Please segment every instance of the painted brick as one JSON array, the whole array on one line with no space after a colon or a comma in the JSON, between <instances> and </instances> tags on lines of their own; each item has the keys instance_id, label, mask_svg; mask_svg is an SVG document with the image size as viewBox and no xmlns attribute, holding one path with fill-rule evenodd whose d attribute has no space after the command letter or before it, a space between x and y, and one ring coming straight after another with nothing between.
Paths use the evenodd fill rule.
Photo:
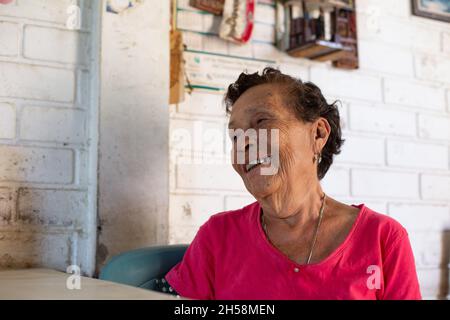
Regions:
<instances>
[{"instance_id":1,"label":"painted brick","mask_svg":"<svg viewBox=\"0 0 450 320\"><path fill-rule=\"evenodd\" d=\"M368 106L354 103L356 104L350 104L350 129L353 130L371 132L376 132L388 134L412 136L416 135L416 122L415 113L397 110L390 108L385 108L378 106Z\"/></svg>"},{"instance_id":2,"label":"painted brick","mask_svg":"<svg viewBox=\"0 0 450 320\"><path fill-rule=\"evenodd\" d=\"M442 140L450 141L450 117L434 116L430 115L420 114L419 117L419 136L423 138L437 139Z\"/></svg>"},{"instance_id":3,"label":"painted brick","mask_svg":"<svg viewBox=\"0 0 450 320\"><path fill-rule=\"evenodd\" d=\"M439 232L450 228L450 207L443 205L432 205L416 204L394 203L389 203L388 207L389 209L389 215L396 219L409 231L420 231Z\"/></svg>"},{"instance_id":4,"label":"painted brick","mask_svg":"<svg viewBox=\"0 0 450 320\"><path fill-rule=\"evenodd\" d=\"M414 71L413 67L414 63L412 54L409 50L393 46L385 43L362 40L358 41L359 63L362 70L364 69L373 70L377 72L402 75L409 76L413 76ZM379 58L383 56L383 59Z\"/></svg>"},{"instance_id":5,"label":"painted brick","mask_svg":"<svg viewBox=\"0 0 450 320\"><path fill-rule=\"evenodd\" d=\"M228 43L222 39L218 38L217 36L209 35L204 35L206 36L202 36L203 42L203 50L208 52L222 54L227 54L228 52Z\"/></svg>"},{"instance_id":6,"label":"painted brick","mask_svg":"<svg viewBox=\"0 0 450 320\"><path fill-rule=\"evenodd\" d=\"M450 32L443 32L442 35L442 48L443 52L449 54L450 52Z\"/></svg>"},{"instance_id":7,"label":"painted brick","mask_svg":"<svg viewBox=\"0 0 450 320\"><path fill-rule=\"evenodd\" d=\"M447 112L450 112L450 90L447 90L446 94L447 108Z\"/></svg>"},{"instance_id":8,"label":"painted brick","mask_svg":"<svg viewBox=\"0 0 450 320\"><path fill-rule=\"evenodd\" d=\"M169 229L169 244L187 244L191 243L197 233L199 228L198 226L182 225L176 224L178 225L171 225Z\"/></svg>"},{"instance_id":9,"label":"painted brick","mask_svg":"<svg viewBox=\"0 0 450 320\"><path fill-rule=\"evenodd\" d=\"M425 23L416 23L403 19L392 18L386 15L387 11L380 11L379 8L375 8L368 15L364 14L360 17L362 18L358 23L358 37L363 40L382 41L389 45L405 49L410 51L437 52L440 48L440 34L439 29L430 27L430 25Z\"/></svg>"},{"instance_id":10,"label":"painted brick","mask_svg":"<svg viewBox=\"0 0 450 320\"><path fill-rule=\"evenodd\" d=\"M177 166L176 176L177 174L176 185L178 188L191 189L220 190L240 191L244 191L245 189L244 185L240 177L233 169L230 164L181 164Z\"/></svg>"},{"instance_id":11,"label":"painted brick","mask_svg":"<svg viewBox=\"0 0 450 320\"><path fill-rule=\"evenodd\" d=\"M254 42L253 44L252 42L253 53L253 57L257 59L272 60L277 60L282 54L276 47L270 44Z\"/></svg>"},{"instance_id":12,"label":"painted brick","mask_svg":"<svg viewBox=\"0 0 450 320\"><path fill-rule=\"evenodd\" d=\"M27 107L22 110L20 121L20 131L21 139L29 140L48 141L58 141L72 143L82 143L85 139L84 131L85 127L85 116L83 111L70 109L47 108L41 107ZM43 128L49 128L44 131Z\"/></svg>"},{"instance_id":13,"label":"painted brick","mask_svg":"<svg viewBox=\"0 0 450 320\"><path fill-rule=\"evenodd\" d=\"M436 86L416 82L394 79L384 79L384 87L385 99L387 103L400 104L418 107L426 109L442 110L445 109L445 101L444 90Z\"/></svg>"},{"instance_id":14,"label":"painted brick","mask_svg":"<svg viewBox=\"0 0 450 320\"><path fill-rule=\"evenodd\" d=\"M71 183L73 180L73 175L74 155L72 150L60 149L22 147L14 146L0 146L0 153L3 157L0 157L0 181L20 181L50 183Z\"/></svg>"},{"instance_id":15,"label":"painted brick","mask_svg":"<svg viewBox=\"0 0 450 320\"><path fill-rule=\"evenodd\" d=\"M83 221L85 221L87 210L87 200L85 191L67 190L58 190L36 189L20 188L18 195L18 218L21 223L29 224L53 226L59 226L79 228L83 226Z\"/></svg>"},{"instance_id":16,"label":"painted brick","mask_svg":"<svg viewBox=\"0 0 450 320\"><path fill-rule=\"evenodd\" d=\"M191 115L197 115L204 116L202 115L212 116L225 117L225 107L222 102L223 96L219 94L213 93L195 91L191 94L186 94L185 99L182 103L178 104L177 108L178 112Z\"/></svg>"},{"instance_id":17,"label":"painted brick","mask_svg":"<svg viewBox=\"0 0 450 320\"><path fill-rule=\"evenodd\" d=\"M248 196L226 196L225 199L225 210L234 210L239 209L252 203L256 201L254 197L249 194Z\"/></svg>"},{"instance_id":18,"label":"painted brick","mask_svg":"<svg viewBox=\"0 0 450 320\"><path fill-rule=\"evenodd\" d=\"M89 45L87 36L82 33L74 31L36 26L26 26L24 30L24 55L26 58L50 61L69 63L86 64L88 61L88 55Z\"/></svg>"},{"instance_id":19,"label":"painted brick","mask_svg":"<svg viewBox=\"0 0 450 320\"><path fill-rule=\"evenodd\" d=\"M21 98L56 101L61 102L72 102L74 98L75 81L73 71L61 69L22 64L4 62L0 62L0 68L2 71L0 75L0 96L16 97Z\"/></svg>"},{"instance_id":20,"label":"painted brick","mask_svg":"<svg viewBox=\"0 0 450 320\"><path fill-rule=\"evenodd\" d=\"M223 202L221 197L217 195L205 195L189 194L185 195L181 194L171 194L170 211L170 224L179 225L186 225L199 227L200 226L207 221L210 216L216 213L223 211Z\"/></svg>"},{"instance_id":21,"label":"painted brick","mask_svg":"<svg viewBox=\"0 0 450 320\"><path fill-rule=\"evenodd\" d=\"M421 194L423 198L429 200L443 200L448 201L450 198L450 176L446 175L441 175L423 174L421 177Z\"/></svg>"},{"instance_id":22,"label":"painted brick","mask_svg":"<svg viewBox=\"0 0 450 320\"><path fill-rule=\"evenodd\" d=\"M345 141L341 149L341 153L336 156L336 163L364 163L378 165L384 164L385 160L384 151L384 138L359 137L355 136L344 136Z\"/></svg>"},{"instance_id":23,"label":"painted brick","mask_svg":"<svg viewBox=\"0 0 450 320\"><path fill-rule=\"evenodd\" d=\"M178 11L177 16L177 27L180 29L195 31L201 32L203 29L203 16L201 13L186 11Z\"/></svg>"},{"instance_id":24,"label":"painted brick","mask_svg":"<svg viewBox=\"0 0 450 320\"><path fill-rule=\"evenodd\" d=\"M418 268L417 271L418 278L420 285L421 294L424 299L435 299L440 298L439 295L440 292L443 292L446 285L444 281L442 281L442 276L443 270L439 268Z\"/></svg>"},{"instance_id":25,"label":"painted brick","mask_svg":"<svg viewBox=\"0 0 450 320\"><path fill-rule=\"evenodd\" d=\"M27 18L37 20L47 21L61 25L65 25L68 17L67 8L74 2L70 0L19 0L17 5L13 5L3 6L2 11L2 15L12 16L20 18Z\"/></svg>"},{"instance_id":26,"label":"painted brick","mask_svg":"<svg viewBox=\"0 0 450 320\"><path fill-rule=\"evenodd\" d=\"M177 3L177 8L192 10L195 10L195 8L191 6L190 6L189 2L191 1L189 0L178 0Z\"/></svg>"},{"instance_id":27,"label":"painted brick","mask_svg":"<svg viewBox=\"0 0 450 320\"><path fill-rule=\"evenodd\" d=\"M203 40L204 36L201 34L193 32L184 32L182 35L184 44L185 44L188 50L203 50Z\"/></svg>"},{"instance_id":28,"label":"painted brick","mask_svg":"<svg viewBox=\"0 0 450 320\"><path fill-rule=\"evenodd\" d=\"M381 91L381 81L379 78L372 76L367 76L351 72L316 66L310 68L310 80L321 88L325 95L330 95L342 97L347 97L373 101L380 101L382 96Z\"/></svg>"},{"instance_id":29,"label":"painted brick","mask_svg":"<svg viewBox=\"0 0 450 320\"><path fill-rule=\"evenodd\" d=\"M265 42L270 43L274 43L275 41L275 30L273 25L269 25L265 24L255 23L252 35L252 40Z\"/></svg>"},{"instance_id":30,"label":"painted brick","mask_svg":"<svg viewBox=\"0 0 450 320\"><path fill-rule=\"evenodd\" d=\"M19 29L18 24L8 22L0 21L0 56L17 56L19 48L18 46L19 42Z\"/></svg>"},{"instance_id":31,"label":"painted brick","mask_svg":"<svg viewBox=\"0 0 450 320\"><path fill-rule=\"evenodd\" d=\"M192 150L198 153L206 153L216 155L222 155L224 148L224 132L222 124L218 122L204 121L195 120L195 121L176 119L172 119L170 125L171 149Z\"/></svg>"},{"instance_id":32,"label":"painted brick","mask_svg":"<svg viewBox=\"0 0 450 320\"><path fill-rule=\"evenodd\" d=\"M425 80L434 81L439 81L443 82L450 83L450 59L447 57L437 57L432 55L418 54L414 58L415 68L415 73L417 78Z\"/></svg>"},{"instance_id":33,"label":"painted brick","mask_svg":"<svg viewBox=\"0 0 450 320\"><path fill-rule=\"evenodd\" d=\"M444 245L444 237L438 232L414 232L408 232L416 263L417 267L444 267L444 260L446 256Z\"/></svg>"},{"instance_id":34,"label":"painted brick","mask_svg":"<svg viewBox=\"0 0 450 320\"><path fill-rule=\"evenodd\" d=\"M15 137L16 125L15 126L16 121L15 108L13 105L6 103L0 103L0 139L11 139Z\"/></svg>"},{"instance_id":35,"label":"painted brick","mask_svg":"<svg viewBox=\"0 0 450 320\"><path fill-rule=\"evenodd\" d=\"M393 172L375 170L357 169L352 169L351 174L351 191L353 195L358 196L383 197L392 198L412 198L416 199L418 196L419 185L418 184L418 177L416 173Z\"/></svg>"},{"instance_id":36,"label":"painted brick","mask_svg":"<svg viewBox=\"0 0 450 320\"><path fill-rule=\"evenodd\" d=\"M344 168L335 167L332 165L329 170L321 181L321 184L325 193L335 196L335 195L340 196L344 195L345 196L349 195L350 191L350 179L349 170Z\"/></svg>"},{"instance_id":37,"label":"painted brick","mask_svg":"<svg viewBox=\"0 0 450 320\"><path fill-rule=\"evenodd\" d=\"M230 42L228 47L229 53L229 54L233 56L250 58L253 56L253 52L252 45L250 42L245 44L235 44Z\"/></svg>"},{"instance_id":38,"label":"painted brick","mask_svg":"<svg viewBox=\"0 0 450 320\"><path fill-rule=\"evenodd\" d=\"M275 23L275 8L271 6L263 5L259 5L258 2L255 8L255 21L267 24L274 25Z\"/></svg>"},{"instance_id":39,"label":"painted brick","mask_svg":"<svg viewBox=\"0 0 450 320\"><path fill-rule=\"evenodd\" d=\"M371 14L377 11L380 15L381 18L387 15L395 17L410 17L410 8L408 0L399 0L394 2L390 0L365 0L358 3L357 7L358 13ZM361 19L362 22L366 20Z\"/></svg>"},{"instance_id":40,"label":"painted brick","mask_svg":"<svg viewBox=\"0 0 450 320\"><path fill-rule=\"evenodd\" d=\"M405 167L424 168L447 169L448 165L448 147L444 145L440 145L417 143L412 142L388 140L387 145L387 161L389 165Z\"/></svg>"},{"instance_id":41,"label":"painted brick","mask_svg":"<svg viewBox=\"0 0 450 320\"><path fill-rule=\"evenodd\" d=\"M278 67L282 72L293 77L298 78L303 81L308 81L309 77L309 71L307 66L305 65L297 64L289 62L282 62ZM270 45L260 44L260 46L275 48L274 46ZM256 45L258 44L253 44Z\"/></svg>"},{"instance_id":42,"label":"painted brick","mask_svg":"<svg viewBox=\"0 0 450 320\"><path fill-rule=\"evenodd\" d=\"M11 222L12 216L13 200L11 190L7 188L0 188L0 225L2 225L7 224Z\"/></svg>"},{"instance_id":43,"label":"painted brick","mask_svg":"<svg viewBox=\"0 0 450 320\"><path fill-rule=\"evenodd\" d=\"M70 241L70 235L66 234L49 234L34 232L12 232L2 232L0 236L0 268L19 268L42 267L51 268L65 272L68 265L72 264L70 260L70 252L71 248Z\"/></svg>"}]
</instances>

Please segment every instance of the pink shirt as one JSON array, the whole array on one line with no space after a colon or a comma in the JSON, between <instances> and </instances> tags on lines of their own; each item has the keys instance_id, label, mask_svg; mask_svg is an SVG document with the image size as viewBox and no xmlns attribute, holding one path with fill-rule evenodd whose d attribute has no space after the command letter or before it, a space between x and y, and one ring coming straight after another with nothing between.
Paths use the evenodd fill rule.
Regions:
<instances>
[{"instance_id":1,"label":"pink shirt","mask_svg":"<svg viewBox=\"0 0 450 320\"><path fill-rule=\"evenodd\" d=\"M255 202L241 209L219 213L212 216L201 227L186 252L182 261L172 268L166 276L167 282L182 296L195 299L245 300L298 299L421 299L414 259L407 232L397 221L385 215L376 212L362 204L353 206L360 209L359 214L344 242L326 258L318 263L306 265L298 264L291 260L269 242L264 233L260 221L261 210L259 203Z\"/></svg>"}]
</instances>

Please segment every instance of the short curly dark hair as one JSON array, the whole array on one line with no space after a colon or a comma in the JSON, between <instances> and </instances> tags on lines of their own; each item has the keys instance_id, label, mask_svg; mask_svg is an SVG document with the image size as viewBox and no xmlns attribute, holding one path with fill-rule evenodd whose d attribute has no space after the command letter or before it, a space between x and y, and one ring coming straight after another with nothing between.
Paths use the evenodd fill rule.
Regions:
<instances>
[{"instance_id":1,"label":"short curly dark hair","mask_svg":"<svg viewBox=\"0 0 450 320\"><path fill-rule=\"evenodd\" d=\"M325 118L330 125L331 129L330 135L321 153L322 159L318 166L318 177L320 181L323 178L333 162L333 156L339 154L344 141L341 130L339 113L337 105L338 101L328 104L321 91L316 85L311 82L304 82L299 79L290 76L283 73L277 69L271 67L267 67L260 73L241 73L238 78L234 83L230 84L224 98L227 113L230 114L233 105L244 92L255 86L263 84L277 84L286 88L288 93L285 100L285 105L294 109L298 118L306 122L312 122L321 117Z\"/></svg>"}]
</instances>

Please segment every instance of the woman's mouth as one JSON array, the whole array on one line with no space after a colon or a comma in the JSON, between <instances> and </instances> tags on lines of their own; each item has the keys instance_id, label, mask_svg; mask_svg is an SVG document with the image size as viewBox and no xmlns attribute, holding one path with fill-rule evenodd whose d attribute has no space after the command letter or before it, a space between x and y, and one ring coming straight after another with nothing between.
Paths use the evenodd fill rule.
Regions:
<instances>
[{"instance_id":1,"label":"woman's mouth","mask_svg":"<svg viewBox=\"0 0 450 320\"><path fill-rule=\"evenodd\" d=\"M268 156L267 157L253 160L249 162L249 163L245 165L245 171L248 172L249 172L257 167L262 164L266 164L270 163L272 157Z\"/></svg>"}]
</instances>

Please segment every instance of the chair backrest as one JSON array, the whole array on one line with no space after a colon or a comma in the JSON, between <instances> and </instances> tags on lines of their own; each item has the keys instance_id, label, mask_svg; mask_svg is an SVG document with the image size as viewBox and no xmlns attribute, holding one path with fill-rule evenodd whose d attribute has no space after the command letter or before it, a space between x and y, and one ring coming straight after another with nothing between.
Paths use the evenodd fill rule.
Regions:
<instances>
[{"instance_id":1,"label":"chair backrest","mask_svg":"<svg viewBox=\"0 0 450 320\"><path fill-rule=\"evenodd\" d=\"M158 283L171 268L181 261L188 246L187 244L181 244L179 245L169 245L155 246L128 251L113 257L102 269L99 276L100 279L152 290L156 289Z\"/></svg>"}]
</instances>

